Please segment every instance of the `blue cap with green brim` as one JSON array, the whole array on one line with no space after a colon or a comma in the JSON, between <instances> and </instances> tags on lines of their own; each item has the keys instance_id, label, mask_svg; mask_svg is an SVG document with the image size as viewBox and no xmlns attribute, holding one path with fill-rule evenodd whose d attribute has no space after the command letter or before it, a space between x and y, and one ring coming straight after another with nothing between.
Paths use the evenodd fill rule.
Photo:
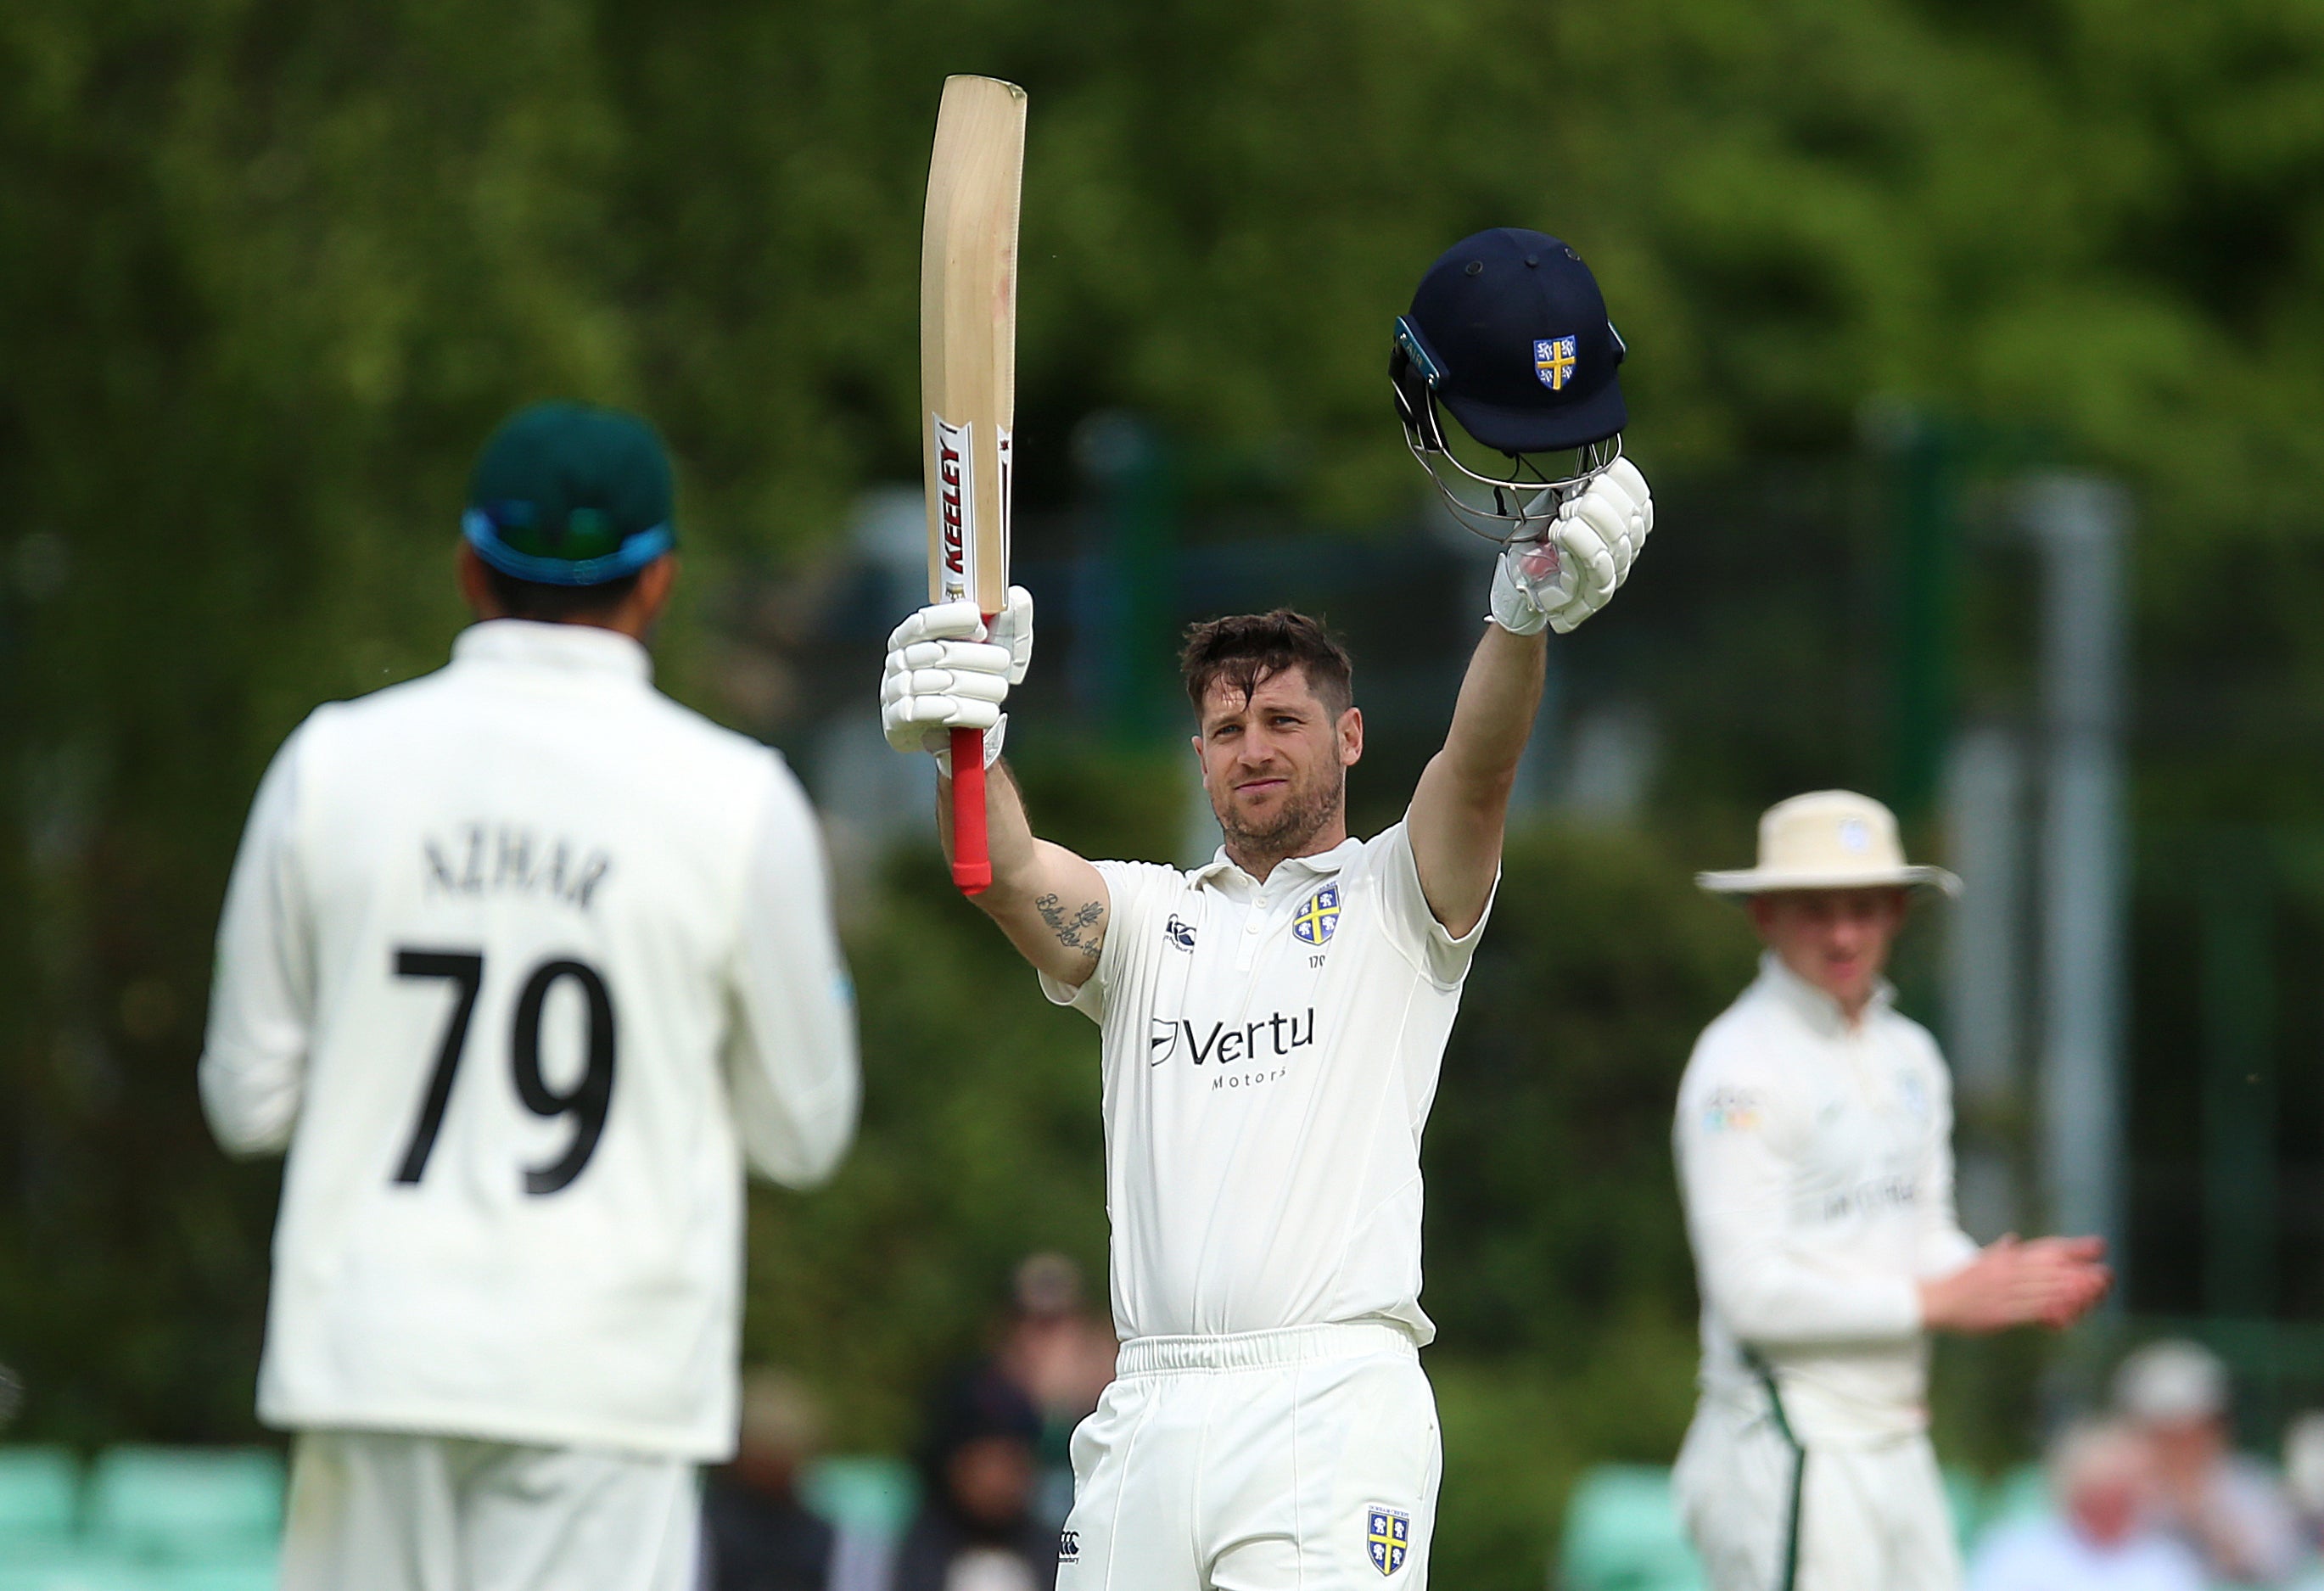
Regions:
<instances>
[{"instance_id":1,"label":"blue cap with green brim","mask_svg":"<svg viewBox=\"0 0 2324 1591\"><path fill-rule=\"evenodd\" d=\"M666 451L650 425L625 412L567 402L543 402L521 410L501 426L481 452L471 478L462 534L486 564L511 577L537 583L576 587L604 584L631 576L675 547L672 476Z\"/></svg>"}]
</instances>

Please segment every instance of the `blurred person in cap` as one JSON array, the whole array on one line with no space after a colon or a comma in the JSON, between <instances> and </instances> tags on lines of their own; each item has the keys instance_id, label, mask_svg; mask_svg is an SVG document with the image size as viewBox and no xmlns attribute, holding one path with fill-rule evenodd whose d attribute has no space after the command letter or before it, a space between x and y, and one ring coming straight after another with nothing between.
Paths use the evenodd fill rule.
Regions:
<instances>
[{"instance_id":1,"label":"blurred person in cap","mask_svg":"<svg viewBox=\"0 0 2324 1591\"><path fill-rule=\"evenodd\" d=\"M2287 1428L2283 1441L2283 1462L2286 1490L2304 1528L2310 1550L2324 1545L2324 1411L2311 1411L2297 1416Z\"/></svg>"},{"instance_id":2,"label":"blurred person in cap","mask_svg":"<svg viewBox=\"0 0 2324 1591\"><path fill-rule=\"evenodd\" d=\"M1044 1251L1027 1256L1014 1272L1010 1320L993 1363L1001 1373L1022 1392L1041 1416L1038 1512L1052 1526L1062 1523L1074 1498L1069 1441L1074 1428L1093 1411L1114 1376L1119 1342L1110 1324L1098 1318L1084 1303L1081 1269L1065 1254Z\"/></svg>"},{"instance_id":3,"label":"blurred person in cap","mask_svg":"<svg viewBox=\"0 0 2324 1591\"><path fill-rule=\"evenodd\" d=\"M2212 1577L2249 1586L2288 1584L2301 1564L2302 1549L2298 1517L2284 1486L2263 1463L2232 1449L2230 1385L2226 1367L2212 1352L2190 1341L2168 1339L2149 1344L2128 1355L2116 1369L2113 1392L2117 1411L2147 1442L2153 1457L2158 1521L2200 1557Z\"/></svg>"},{"instance_id":4,"label":"blurred person in cap","mask_svg":"<svg viewBox=\"0 0 2324 1591\"><path fill-rule=\"evenodd\" d=\"M2207 1582L2201 1561L2181 1543L2156 1528L2152 1517L2155 1480L2152 1452L2139 1436L2120 1423L2086 1423L2070 1428L2052 1448L2047 1468L2056 1512L1999 1527L1979 1545L1969 1569L1969 1591L2204 1591Z\"/></svg>"},{"instance_id":5,"label":"blurred person in cap","mask_svg":"<svg viewBox=\"0 0 2324 1591\"><path fill-rule=\"evenodd\" d=\"M898 1550L890 1591L1050 1591L1056 1581L1059 1540L1055 1522L1041 1519L1037 1509L1039 1413L1017 1385L988 1365L977 1368L946 1384L936 1402L922 1461L925 1493L921 1506Z\"/></svg>"},{"instance_id":6,"label":"blurred person in cap","mask_svg":"<svg viewBox=\"0 0 2324 1591\"><path fill-rule=\"evenodd\" d=\"M782 1371L761 1369L742 1379L738 1445L732 1464L706 1478L703 1505L706 1563L700 1581L706 1591L824 1591L830 1585L836 1537L833 1527L801 1504L796 1490L802 1470L822 1445L822 1413L809 1390L795 1377Z\"/></svg>"},{"instance_id":7,"label":"blurred person in cap","mask_svg":"<svg viewBox=\"0 0 2324 1591\"><path fill-rule=\"evenodd\" d=\"M1674 1475L1682 1511L1717 1591L1949 1591L1961 1583L1953 1531L1926 1429L1927 1337L1931 1331L1987 1332L2034 1322L2063 1327L2098 1302L2109 1283L2098 1239L2001 1240L1981 1250L1959 1228L1954 1209L1949 1074L1929 1032L1896 1011L1883 973L1913 890L1958 891L1952 874L1906 862L1889 810L1860 794L1826 791L1782 801L1761 818L1757 867L1698 875L1704 890L1744 898L1765 949L1757 979L1700 1037L1682 1081L1673 1137L1702 1301L1701 1399Z\"/></svg>"},{"instance_id":8,"label":"blurred person in cap","mask_svg":"<svg viewBox=\"0 0 2324 1591\"><path fill-rule=\"evenodd\" d=\"M314 712L282 745L259 788L226 899L199 1085L213 1132L233 1154L288 1153L257 1406L266 1423L295 1433L281 1579L287 1591L677 1591L692 1584L698 1536L696 1468L735 1446L743 1166L799 1188L828 1177L853 1133L859 1085L852 999L833 930L815 815L781 757L658 694L645 643L676 580L670 467L656 433L632 414L551 402L513 415L486 444L474 469L455 574L475 618L437 673Z\"/></svg>"}]
</instances>

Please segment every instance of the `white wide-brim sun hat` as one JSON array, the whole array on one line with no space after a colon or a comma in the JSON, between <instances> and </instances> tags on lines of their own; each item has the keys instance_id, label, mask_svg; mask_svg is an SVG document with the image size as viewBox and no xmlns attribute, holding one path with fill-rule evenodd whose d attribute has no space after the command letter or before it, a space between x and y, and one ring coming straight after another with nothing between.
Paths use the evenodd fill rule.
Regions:
<instances>
[{"instance_id":1,"label":"white wide-brim sun hat","mask_svg":"<svg viewBox=\"0 0 2324 1591\"><path fill-rule=\"evenodd\" d=\"M1700 887L1714 893L1744 895L1807 890L1928 886L1952 897L1960 893L1960 880L1946 869L1906 862L1893 814L1880 802L1854 792L1829 790L1795 796L1769 809L1759 820L1757 865L1751 869L1704 872L1695 875Z\"/></svg>"}]
</instances>

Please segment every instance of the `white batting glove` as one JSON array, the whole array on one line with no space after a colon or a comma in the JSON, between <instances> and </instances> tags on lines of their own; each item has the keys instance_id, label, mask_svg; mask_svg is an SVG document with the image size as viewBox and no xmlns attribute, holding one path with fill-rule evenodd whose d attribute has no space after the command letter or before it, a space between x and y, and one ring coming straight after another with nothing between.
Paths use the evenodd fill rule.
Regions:
<instances>
[{"instance_id":1,"label":"white batting glove","mask_svg":"<svg viewBox=\"0 0 2324 1591\"><path fill-rule=\"evenodd\" d=\"M883 734L899 751L934 753L945 774L951 773L949 731L957 727L983 730L986 766L998 758L1005 735L1006 716L1001 708L1010 688L1025 679L1032 649L1032 598L1023 587L1010 587L1003 611L987 625L972 600L934 605L917 610L890 634L881 697Z\"/></svg>"},{"instance_id":2,"label":"white batting glove","mask_svg":"<svg viewBox=\"0 0 2324 1591\"><path fill-rule=\"evenodd\" d=\"M1557 523L1541 540L1514 544L1504 550L1496 569L1490 600L1492 620L1517 634L1535 634L1546 626L1565 634L1603 606L1625 579L1653 524L1652 495L1641 473L1625 458L1605 469L1582 491L1559 506Z\"/></svg>"}]
</instances>

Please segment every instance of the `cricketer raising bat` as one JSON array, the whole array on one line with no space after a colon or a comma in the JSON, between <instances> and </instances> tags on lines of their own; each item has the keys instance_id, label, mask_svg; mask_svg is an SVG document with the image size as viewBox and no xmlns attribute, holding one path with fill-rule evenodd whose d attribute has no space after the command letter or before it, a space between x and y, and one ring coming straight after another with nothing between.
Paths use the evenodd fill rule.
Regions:
<instances>
[{"instance_id":1,"label":"cricketer raising bat","mask_svg":"<svg viewBox=\"0 0 2324 1591\"><path fill-rule=\"evenodd\" d=\"M1008 583L1018 233L1027 97L1019 87L991 78L953 75L944 85L930 168L921 257L921 360L929 548L929 597L934 604L973 597L988 620L1003 607ZM953 878L964 893L980 893L992 880L986 836L985 777L982 731L953 729Z\"/></svg>"}]
</instances>

